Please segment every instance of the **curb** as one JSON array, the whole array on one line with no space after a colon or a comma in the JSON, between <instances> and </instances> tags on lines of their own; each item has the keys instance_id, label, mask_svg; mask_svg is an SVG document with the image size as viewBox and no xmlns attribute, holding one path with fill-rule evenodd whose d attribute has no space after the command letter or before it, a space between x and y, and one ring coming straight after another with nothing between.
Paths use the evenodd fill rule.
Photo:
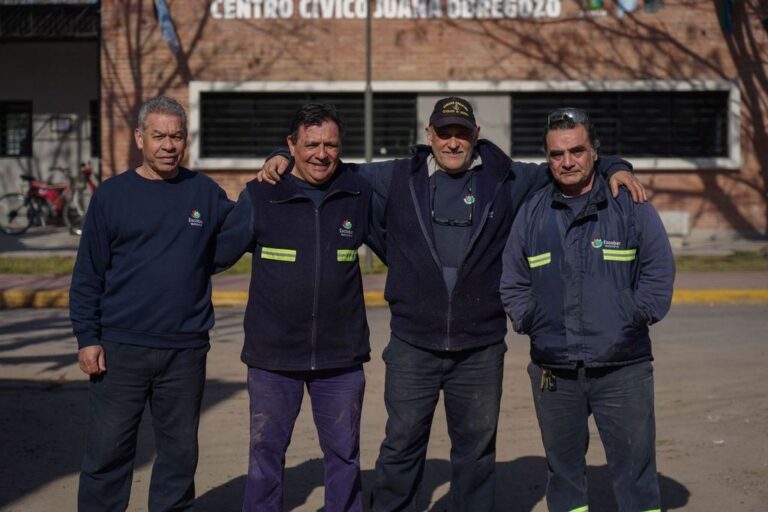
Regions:
<instances>
[{"instance_id":1,"label":"curb","mask_svg":"<svg viewBox=\"0 0 768 512\"><path fill-rule=\"evenodd\" d=\"M768 289L703 289L699 290L691 289L682 289L673 291L673 304L701 303L714 304L768 304Z\"/></svg>"},{"instance_id":2,"label":"curb","mask_svg":"<svg viewBox=\"0 0 768 512\"><path fill-rule=\"evenodd\" d=\"M768 289L683 289L674 291L672 304L768 304ZM68 308L68 289L35 291L19 289L0 290L0 310L30 308ZM214 307L237 307L247 305L248 291L213 291L212 300ZM364 292L364 298L366 306L371 308L386 307L387 303L381 290Z\"/></svg>"},{"instance_id":3,"label":"curb","mask_svg":"<svg viewBox=\"0 0 768 512\"><path fill-rule=\"evenodd\" d=\"M68 308L69 289L33 291L21 289L6 289L0 291L0 310L30 308ZM232 307L243 306L247 305L248 291L213 291L212 300L214 307ZM364 299L367 307L386 307L388 303L384 300L383 292L377 291L364 292Z\"/></svg>"}]
</instances>

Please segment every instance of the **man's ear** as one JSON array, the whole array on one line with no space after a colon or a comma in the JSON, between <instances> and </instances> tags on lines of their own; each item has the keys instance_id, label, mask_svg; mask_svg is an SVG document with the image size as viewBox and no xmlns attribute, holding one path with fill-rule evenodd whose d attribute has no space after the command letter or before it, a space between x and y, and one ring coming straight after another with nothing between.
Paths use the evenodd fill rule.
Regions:
<instances>
[{"instance_id":1,"label":"man's ear","mask_svg":"<svg viewBox=\"0 0 768 512\"><path fill-rule=\"evenodd\" d=\"M143 150L143 135L140 129L136 127L134 134L136 144L139 150Z\"/></svg>"},{"instance_id":2,"label":"man's ear","mask_svg":"<svg viewBox=\"0 0 768 512\"><path fill-rule=\"evenodd\" d=\"M294 153L295 145L290 135L286 139L289 151L292 157L295 157Z\"/></svg>"}]
</instances>

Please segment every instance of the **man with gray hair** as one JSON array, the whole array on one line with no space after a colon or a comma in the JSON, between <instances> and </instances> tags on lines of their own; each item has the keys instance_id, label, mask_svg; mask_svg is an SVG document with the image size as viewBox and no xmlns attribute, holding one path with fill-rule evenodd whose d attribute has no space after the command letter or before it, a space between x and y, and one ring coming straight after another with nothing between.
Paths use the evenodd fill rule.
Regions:
<instances>
[{"instance_id":1,"label":"man with gray hair","mask_svg":"<svg viewBox=\"0 0 768 512\"><path fill-rule=\"evenodd\" d=\"M134 139L143 156L142 164L106 181L94 194L87 215L70 288L70 314L78 346L79 366L89 377L90 414L78 496L79 511L126 510L129 501L139 422L149 400L157 454L150 483L148 511L183 510L191 508L194 500L194 478L198 457L197 435L210 331L214 323L210 277L213 267L216 235L232 205L223 190L207 176L180 167L187 141L186 112L174 99L159 96L142 104Z\"/></svg>"}]
</instances>

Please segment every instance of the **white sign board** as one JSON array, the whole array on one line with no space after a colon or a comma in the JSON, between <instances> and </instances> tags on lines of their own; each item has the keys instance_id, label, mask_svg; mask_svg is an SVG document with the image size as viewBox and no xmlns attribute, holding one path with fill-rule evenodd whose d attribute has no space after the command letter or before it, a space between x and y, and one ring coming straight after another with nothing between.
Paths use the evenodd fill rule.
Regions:
<instances>
[{"instance_id":1,"label":"white sign board","mask_svg":"<svg viewBox=\"0 0 768 512\"><path fill-rule=\"evenodd\" d=\"M373 19L434 19L438 18L461 19L553 18L561 16L561 0L375 0ZM282 19L291 18L298 13L298 17L308 19L365 19L367 14L368 0L212 0L210 7L210 13L213 19L220 20L255 19Z\"/></svg>"}]
</instances>

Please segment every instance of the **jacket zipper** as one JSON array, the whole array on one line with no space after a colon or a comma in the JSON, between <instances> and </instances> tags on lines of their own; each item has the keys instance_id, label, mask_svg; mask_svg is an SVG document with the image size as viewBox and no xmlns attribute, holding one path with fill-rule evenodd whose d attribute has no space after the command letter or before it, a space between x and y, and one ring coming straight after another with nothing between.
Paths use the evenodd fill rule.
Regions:
<instances>
[{"instance_id":1,"label":"jacket zipper","mask_svg":"<svg viewBox=\"0 0 768 512\"><path fill-rule=\"evenodd\" d=\"M462 272L466 258L479 237L482 230L487 220L489 211L494 203L497 196L502 185L502 181L497 184L493 194L492 199L486 207L480 220L480 224L474 233L468 244L465 252L457 270L456 283L448 298L448 307L446 323L446 338L445 349L450 350L451 327L452 313L452 300Z\"/></svg>"},{"instance_id":2,"label":"jacket zipper","mask_svg":"<svg viewBox=\"0 0 768 512\"><path fill-rule=\"evenodd\" d=\"M320 270L320 236L319 213L319 207L315 207L314 214L315 212L315 279L313 293L312 329L311 334L311 357L310 366L311 370L316 370L317 318L318 314Z\"/></svg>"}]
</instances>

